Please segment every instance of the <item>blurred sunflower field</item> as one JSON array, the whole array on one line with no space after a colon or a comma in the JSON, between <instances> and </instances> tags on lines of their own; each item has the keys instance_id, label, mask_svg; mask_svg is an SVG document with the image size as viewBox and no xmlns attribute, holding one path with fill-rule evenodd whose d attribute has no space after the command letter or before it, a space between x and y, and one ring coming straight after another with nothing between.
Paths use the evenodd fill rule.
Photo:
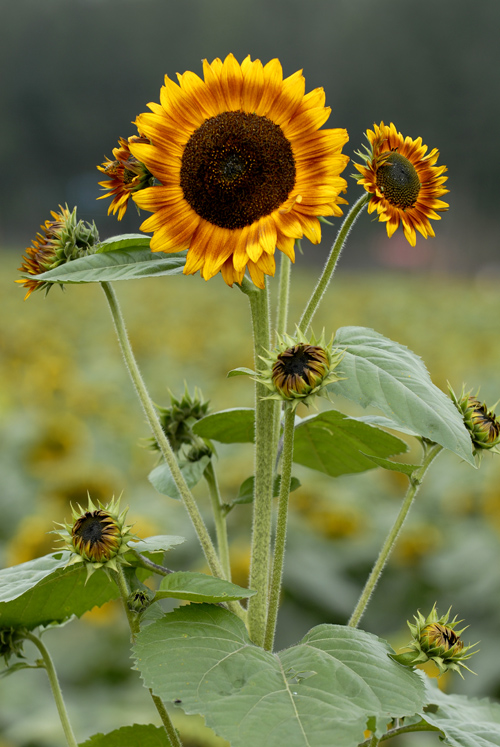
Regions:
<instances>
[{"instance_id":1,"label":"blurred sunflower field","mask_svg":"<svg viewBox=\"0 0 500 747\"><path fill-rule=\"evenodd\" d=\"M53 288L45 299L39 292L23 303L23 291L13 283L21 254L3 251L0 278L3 311L0 338L1 485L0 562L4 568L46 554L54 548L53 524L70 518L70 505L108 499L122 493L136 535L181 534L188 541L168 557L168 566L181 570L206 570L190 524L180 504L157 493L146 479L158 458L147 446L148 428L123 365L103 293L97 284ZM433 465L361 625L386 639L397 649L410 638L406 622L420 609L427 615L435 601L443 613L449 608L469 625L470 641L482 641L471 667L480 676L442 676L440 686L453 692L500 697L499 644L500 600L500 458L487 453L478 472L447 452ZM500 278L465 278L392 272L365 275L340 271L323 301L315 322L315 332L325 328L328 338L340 325L365 325L406 345L424 359L435 384L446 391L448 380L457 392L464 383L492 407L500 395ZM294 644L313 624L346 623L406 489L406 476L376 468L360 475L332 479L296 465L294 472L302 484L292 495L283 602L278 629L278 648ZM253 405L253 383L244 377L227 379L227 372L237 366L253 366L250 321L246 298L235 288L228 288L220 277L206 284L197 277L179 276L116 284L134 350L156 404L169 405L169 388L176 396L198 385L213 410ZM114 602L85 615L72 625L47 633L77 733L83 736L115 728L117 723L151 721L151 705L137 673L129 670L128 629ZM0 747L49 747L60 743L59 725L44 672L22 671L0 682ZM217 446L221 489L226 499L235 498L242 481L252 473L251 445ZM241 504L228 515L235 583L246 585L249 561L250 506ZM314 284L314 274L300 269L292 278L292 319L297 318ZM191 745L223 745L206 731L201 740L193 734ZM194 491L208 522L209 502L200 485ZM437 737L421 737L400 744L437 744ZM346 401L335 403L344 412L360 414Z\"/></svg>"}]
</instances>

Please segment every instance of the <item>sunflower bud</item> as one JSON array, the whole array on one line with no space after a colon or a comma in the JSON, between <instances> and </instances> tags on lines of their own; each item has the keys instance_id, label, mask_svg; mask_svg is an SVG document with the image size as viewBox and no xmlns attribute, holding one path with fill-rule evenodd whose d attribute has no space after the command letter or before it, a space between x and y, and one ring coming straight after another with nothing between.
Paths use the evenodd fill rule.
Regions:
<instances>
[{"instance_id":1,"label":"sunflower bud","mask_svg":"<svg viewBox=\"0 0 500 747\"><path fill-rule=\"evenodd\" d=\"M122 219L126 211L129 200L133 193L155 184L155 179L145 165L131 154L129 144L150 144L149 138L138 136L132 136L127 139L119 138L119 147L113 149L113 160L107 158L97 169L110 178L99 183L107 192L96 199L113 197L108 209L108 215L118 213L118 220Z\"/></svg>"},{"instance_id":2,"label":"sunflower bud","mask_svg":"<svg viewBox=\"0 0 500 747\"><path fill-rule=\"evenodd\" d=\"M209 456L214 452L210 442L195 435L192 430L192 426L209 412L209 401L204 401L201 391L196 388L192 397L186 386L182 399L177 399L170 391L170 407L157 407L162 428L173 450L178 454L184 446L186 459L190 461L198 461L203 456ZM150 439L149 444L154 450L158 450L158 445L155 439Z\"/></svg>"},{"instance_id":3,"label":"sunflower bud","mask_svg":"<svg viewBox=\"0 0 500 747\"><path fill-rule=\"evenodd\" d=\"M55 531L64 543L63 548L73 553L68 565L84 561L87 567L88 576L101 567L117 571L117 564L128 565L123 555L129 550L127 543L135 537L129 531L131 527L124 524L127 509L120 513L119 508L119 500L114 499L105 507L100 501L96 507L89 497L87 511L78 506L79 512L72 508L72 512L74 521L72 525L66 523L58 525L64 529Z\"/></svg>"},{"instance_id":4,"label":"sunflower bud","mask_svg":"<svg viewBox=\"0 0 500 747\"><path fill-rule=\"evenodd\" d=\"M411 666L424 663L430 660L434 662L438 668L440 675L450 670L456 671L463 677L460 667L472 672L463 662L471 657L477 651L471 651L477 643L466 646L460 636L466 628L459 630L453 630L461 622L455 618L449 621L451 607L444 616L439 617L435 605L426 619L420 612L414 617L416 624L408 623L413 638L407 646L410 650L401 654L392 656L393 659L407 666Z\"/></svg>"},{"instance_id":5,"label":"sunflower bud","mask_svg":"<svg viewBox=\"0 0 500 747\"><path fill-rule=\"evenodd\" d=\"M139 614L145 611L151 604L154 598L154 593L148 590L137 589L128 596L127 603L130 610Z\"/></svg>"},{"instance_id":6,"label":"sunflower bud","mask_svg":"<svg viewBox=\"0 0 500 747\"><path fill-rule=\"evenodd\" d=\"M23 257L23 265L19 268L24 278L15 282L23 284L28 290L25 299L29 297L34 290L45 289L47 293L53 283L38 280L36 276L75 259L94 253L99 238L96 226L83 221L77 221L76 214L76 206L71 213L67 206L59 206L60 213L51 211L53 220L48 220L41 227L43 233L38 232L31 246L26 249L27 255Z\"/></svg>"},{"instance_id":7,"label":"sunflower bud","mask_svg":"<svg viewBox=\"0 0 500 747\"><path fill-rule=\"evenodd\" d=\"M11 627L0 628L0 655L4 660L7 666L12 655L22 658L23 645L25 639L24 630Z\"/></svg>"},{"instance_id":8,"label":"sunflower bud","mask_svg":"<svg viewBox=\"0 0 500 747\"><path fill-rule=\"evenodd\" d=\"M452 400L463 416L464 423L468 430L474 447L474 454L481 458L484 450L491 450L495 453L500 453L497 447L500 442L500 424L494 412L488 410L486 404L480 402L476 396L472 396L470 392L466 393L463 386L459 397L456 396L450 385L449 387L449 393Z\"/></svg>"},{"instance_id":9,"label":"sunflower bud","mask_svg":"<svg viewBox=\"0 0 500 747\"><path fill-rule=\"evenodd\" d=\"M264 384L273 394L268 398L291 402L294 409L301 403L309 405L315 396L324 393L325 387L341 378L335 370L343 357L343 351L332 349L332 343L326 344L324 338L324 333L318 341L313 336L311 340L307 340L298 330L295 339L287 335L280 337L278 346L267 358L262 357L267 366L265 370L257 374L256 379Z\"/></svg>"}]
</instances>

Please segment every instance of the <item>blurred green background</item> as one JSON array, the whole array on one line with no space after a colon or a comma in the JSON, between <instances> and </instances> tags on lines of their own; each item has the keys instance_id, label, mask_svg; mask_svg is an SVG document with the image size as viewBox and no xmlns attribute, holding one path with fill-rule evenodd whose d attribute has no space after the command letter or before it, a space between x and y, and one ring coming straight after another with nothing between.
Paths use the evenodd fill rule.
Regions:
<instances>
[{"instance_id":1,"label":"blurred green background","mask_svg":"<svg viewBox=\"0 0 500 747\"><path fill-rule=\"evenodd\" d=\"M76 286L23 300L23 291L13 283L24 249L58 203L78 204L79 216L97 222L102 238L124 231L137 231L140 223L132 208L120 225L106 214L108 201L95 201L100 192L95 165L111 154L118 137L133 134L132 119L158 98L164 75L189 69L201 75L201 59L227 55L281 59L286 76L303 67L307 90L323 85L333 112L327 126L347 128L351 137L346 151L351 157L363 142L363 132L381 119L441 152L440 161L449 167L450 209L435 226L436 239L418 239L415 250L398 233L389 241L382 226L361 216L313 327L331 332L346 323L370 326L421 354L438 386L467 384L492 406L500 395L499 370L498 154L497 139L500 5L497 0L419 0L307 0L19 0L15 3L0 0L0 109L0 148L3 178L0 182L0 449L1 477L0 566L18 563L52 550L51 524L69 517L69 504L123 493L138 534L183 533L188 542L168 555L170 567L205 570L196 540L180 505L157 494L146 480L156 458L139 443L150 435L121 360L103 295L97 286ZM442 612L449 607L470 625L465 640L480 641L480 652L471 662L477 677L441 679L442 686L456 692L500 698L499 654L500 458L489 455L478 473L449 454L434 464L363 621L362 626L401 647L408 639L406 624L419 607L425 614L436 600ZM278 646L290 645L318 622L345 623L406 489L405 478L380 470L333 481L302 468L295 471L304 486L292 496L289 542ZM167 389L200 386L214 409L252 405L252 382L225 376L235 366L252 366L249 316L245 297L216 278L206 284L196 276L116 284L135 350L156 403L168 404ZM111 605L45 637L56 660L78 739L128 723L153 721L155 716L137 673L129 671L128 635L118 606ZM44 672L21 672L0 682L0 747L55 747L64 744ZM297 320L338 226L326 230L320 247L305 246L293 275L291 324ZM219 447L219 473L225 497L232 498L253 467L250 446ZM242 505L229 515L236 581L246 584L250 508ZM422 735L405 740L410 747L438 743L437 737ZM202 488L196 492L204 514L210 508ZM359 191L352 182L346 197L352 205ZM350 403L338 402L338 408L353 412Z\"/></svg>"}]
</instances>

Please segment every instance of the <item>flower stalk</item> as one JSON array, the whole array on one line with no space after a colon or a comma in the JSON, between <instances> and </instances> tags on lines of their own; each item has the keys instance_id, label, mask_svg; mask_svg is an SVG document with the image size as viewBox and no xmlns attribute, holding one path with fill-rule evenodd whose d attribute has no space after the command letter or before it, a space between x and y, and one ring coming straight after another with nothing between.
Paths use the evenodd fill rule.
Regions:
<instances>
[{"instance_id":1,"label":"flower stalk","mask_svg":"<svg viewBox=\"0 0 500 747\"><path fill-rule=\"evenodd\" d=\"M30 632L26 632L25 637L33 643L37 647L41 654L43 662L50 684L68 747L79 747L74 735L64 701L54 664L49 652L41 640Z\"/></svg>"},{"instance_id":2,"label":"flower stalk","mask_svg":"<svg viewBox=\"0 0 500 747\"><path fill-rule=\"evenodd\" d=\"M370 198L366 195L362 195L352 207L344 220L333 245L323 271L301 317L298 327L299 331L305 334L307 331L318 308L322 298L327 289L348 236L351 229Z\"/></svg>"},{"instance_id":3,"label":"flower stalk","mask_svg":"<svg viewBox=\"0 0 500 747\"><path fill-rule=\"evenodd\" d=\"M370 574L354 611L348 623L349 627L357 627L388 559L397 539L424 477L431 464L444 447L437 444L426 446L424 441L424 458L420 467L411 475L409 487L398 515L386 538L375 564Z\"/></svg>"},{"instance_id":4,"label":"flower stalk","mask_svg":"<svg viewBox=\"0 0 500 747\"><path fill-rule=\"evenodd\" d=\"M212 461L210 461L205 470L204 475L208 488L211 501L216 533L218 551L225 579L231 582L231 574L226 515L223 510L223 505L216 475Z\"/></svg>"},{"instance_id":5,"label":"flower stalk","mask_svg":"<svg viewBox=\"0 0 500 747\"><path fill-rule=\"evenodd\" d=\"M274 450L269 446L275 442L274 426L276 421L275 412L279 403L264 399L268 389L259 381L255 383L255 478L253 512L253 525L251 549L250 587L258 592L250 598L248 608L248 620L250 636L255 644L263 647L267 622L271 534L272 526L272 505L274 462ZM250 304L253 328L255 369L259 371L264 365L260 357L264 355L270 346L270 321L268 289L260 290L247 281L241 283L242 290L247 294Z\"/></svg>"},{"instance_id":6,"label":"flower stalk","mask_svg":"<svg viewBox=\"0 0 500 747\"><path fill-rule=\"evenodd\" d=\"M287 403L284 410L284 425L281 476L275 543L269 600L269 607L264 648L272 652L274 641L282 583L287 528L288 508L290 491L293 456L295 413L293 406Z\"/></svg>"},{"instance_id":7,"label":"flower stalk","mask_svg":"<svg viewBox=\"0 0 500 747\"><path fill-rule=\"evenodd\" d=\"M220 578L224 578L224 572L205 524L194 498L186 483L178 464L174 453L163 431L157 412L151 399L137 364L128 336L119 304L111 284L107 282L102 282L101 286L106 296L125 363L159 448L170 470L196 532L209 567L213 575ZM228 607L241 617L243 612L241 606L235 602L228 602Z\"/></svg>"}]
</instances>

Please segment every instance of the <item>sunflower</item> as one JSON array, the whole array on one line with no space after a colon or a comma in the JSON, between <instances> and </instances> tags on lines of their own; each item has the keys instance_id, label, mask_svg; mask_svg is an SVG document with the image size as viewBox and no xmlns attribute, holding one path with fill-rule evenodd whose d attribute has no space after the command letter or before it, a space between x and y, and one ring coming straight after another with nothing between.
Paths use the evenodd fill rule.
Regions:
<instances>
[{"instance_id":1,"label":"sunflower","mask_svg":"<svg viewBox=\"0 0 500 747\"><path fill-rule=\"evenodd\" d=\"M134 191L142 189L153 184L154 179L148 169L131 154L129 147L130 142L149 143L149 139L139 136L131 136L127 139L119 138L119 147L113 149L114 160L107 158L97 169L110 178L98 184L108 191L96 199L102 199L113 196L108 209L108 215L118 213L118 220L122 219L126 211L128 202Z\"/></svg>"},{"instance_id":2,"label":"sunflower","mask_svg":"<svg viewBox=\"0 0 500 747\"><path fill-rule=\"evenodd\" d=\"M305 94L305 81L300 70L284 80L280 62L275 58L265 65L247 56L241 66L231 53L225 60L203 61L204 80L190 71L178 76L179 86L167 76L160 94L160 104L148 104L152 111L138 116L137 128L151 143L129 143L130 151L161 184L134 192L133 198L138 206L153 213L141 226L142 231L153 232L151 250L167 252L188 251L184 274L199 272L206 281L220 271L227 285L241 282L247 267L255 285L263 289L265 275L274 275L276 247L294 261L294 241L305 236L316 244L322 239L318 216L343 215L339 205L347 202L338 195L346 189L346 181L339 176L349 159L340 151L348 139L345 129L319 130L330 114L322 87Z\"/></svg>"},{"instance_id":3,"label":"sunflower","mask_svg":"<svg viewBox=\"0 0 500 747\"><path fill-rule=\"evenodd\" d=\"M409 137L404 138L396 129L392 122L388 127L382 121L379 126L374 123L374 130L368 130L366 136L370 144L370 149L365 146L366 154L358 152L359 156L366 162L362 165L354 164L361 176L355 175L358 181L372 196L368 205L368 213L377 211L379 221L386 222L387 233L390 238L402 222L405 236L412 247L416 244L416 228L424 238L435 235L429 219L440 220L436 211L445 211L450 206L438 198L449 191L442 186L448 177L441 175L447 170L446 166L435 166L439 153L436 148L426 155L427 146L422 145L422 139L413 140Z\"/></svg>"},{"instance_id":4,"label":"sunflower","mask_svg":"<svg viewBox=\"0 0 500 747\"><path fill-rule=\"evenodd\" d=\"M14 282L23 284L27 289L25 300L36 290L41 289L48 291L53 283L37 279L38 275L73 260L94 252L99 239L98 233L95 224L77 220L76 207L70 212L67 206L63 207L59 205L59 212L51 211L52 220L48 220L41 226L42 232L38 232L31 246L26 249L26 255L19 270L23 274L23 278Z\"/></svg>"}]
</instances>

